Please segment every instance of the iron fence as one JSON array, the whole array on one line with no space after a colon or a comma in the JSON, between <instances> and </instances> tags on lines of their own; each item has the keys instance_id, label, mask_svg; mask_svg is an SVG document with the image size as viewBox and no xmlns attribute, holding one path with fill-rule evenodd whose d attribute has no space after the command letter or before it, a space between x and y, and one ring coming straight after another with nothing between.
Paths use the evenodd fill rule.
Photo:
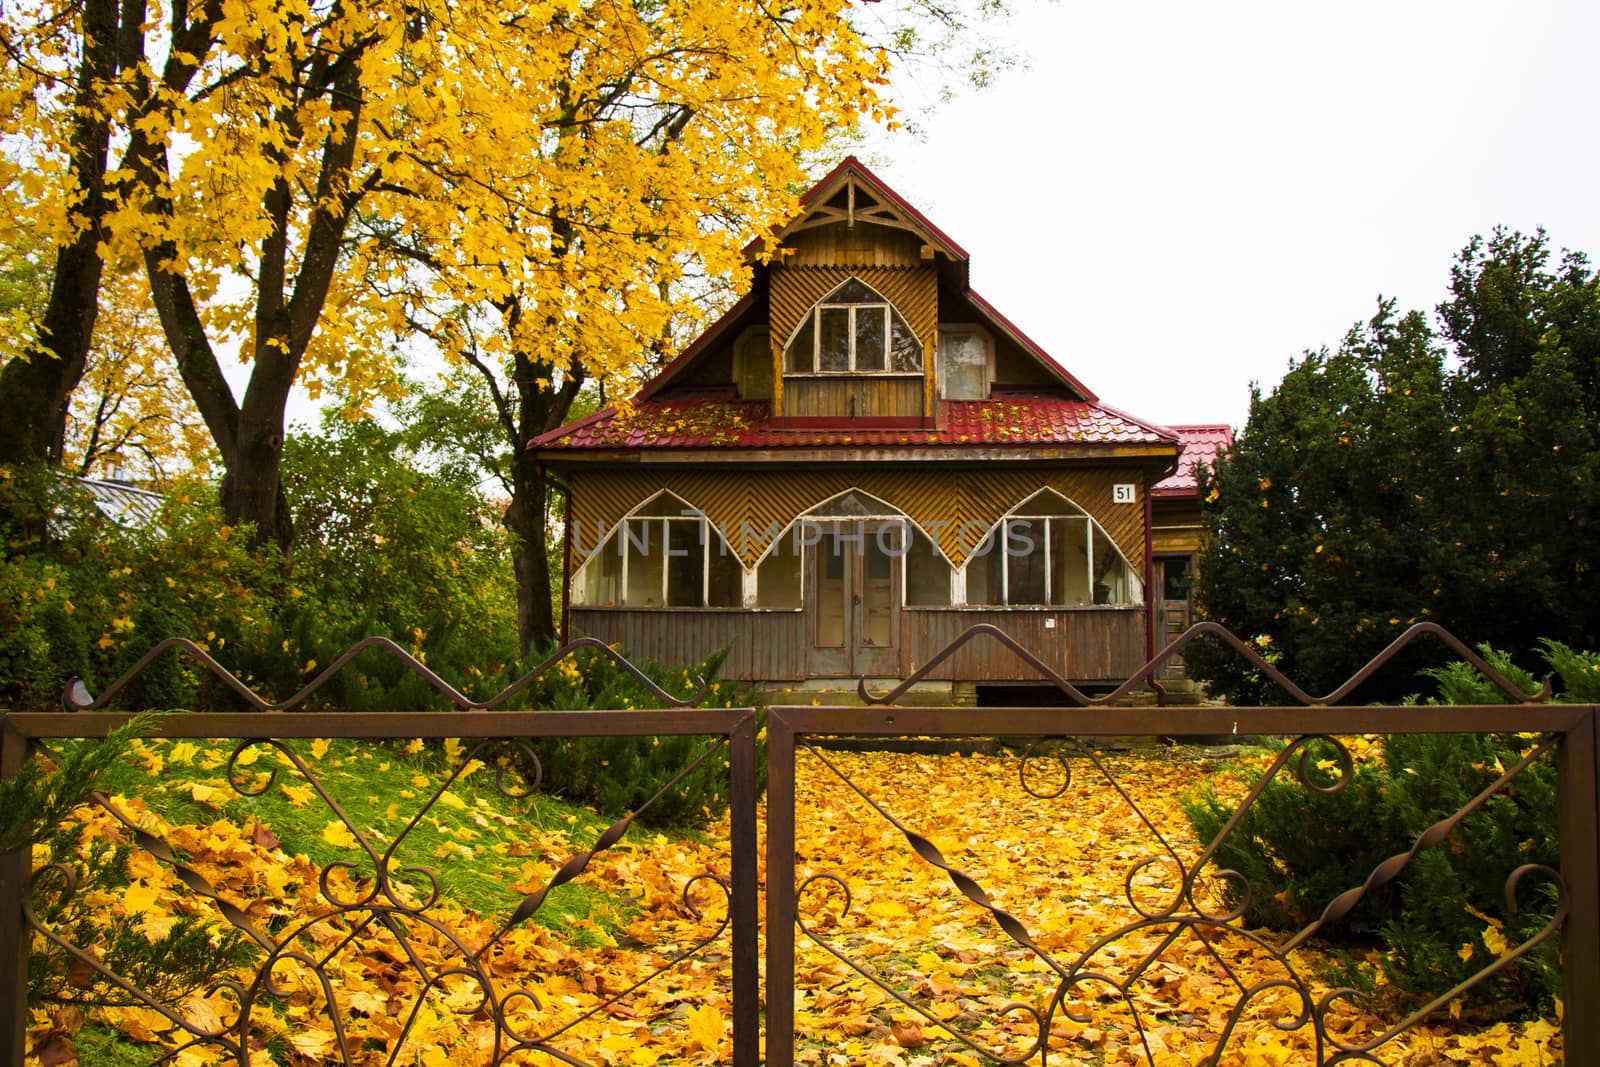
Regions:
<instances>
[{"instance_id":1,"label":"iron fence","mask_svg":"<svg viewBox=\"0 0 1600 1067\"><path fill-rule=\"evenodd\" d=\"M536 992L504 986L495 947L629 832L634 816L615 821L523 897L496 935L477 941L454 935L434 912L445 893L437 871L409 868L400 886L393 842L369 839L288 741L321 738L369 739L460 738L468 744L399 838L427 816L465 766L502 752L511 793L529 789L539 777L526 743L544 737L702 735L726 758L731 807L726 869L687 877L683 893L726 885L726 913L648 968L647 982L727 938L733 1063L785 1067L797 1061L797 970L824 952L836 978L876 988L876 998L950 1038L953 1062L1082 1062L1057 1040L1063 1022L1082 1028L1110 1009L1129 1019L1130 1047L1152 1065L1162 1058L1152 988L1165 953L1186 942L1218 976L1209 1062L1224 1063L1246 1018L1266 1007L1269 1027L1302 1037L1315 1063L1379 1062L1395 1037L1557 937L1561 947L1565 1062L1600 1064L1600 798L1597 783L1596 706L1547 704L1548 692L1523 695L1447 634L1426 625L1415 628L1334 694L1315 698L1258 661L1299 705L1273 708L1121 707L1139 678L1103 698L1080 692L1018 648L1022 664L1061 688L1066 708L907 708L887 704L898 694L862 691L867 707L778 706L766 711L766 868L758 870L758 717L752 708L528 712L498 711L510 692L477 704L413 666L463 710L396 715L296 711L316 686L276 705L223 678L255 711L168 715L156 735L170 739L235 738L228 781L243 793L262 786L237 767L247 750L271 751L275 765L302 778L354 841L354 858L321 868L324 928L338 926L339 938L310 937L309 925L265 925L209 882L203 871L104 795L93 798L147 854L166 864L211 912L257 946L265 962L229 986L237 1015L201 1026L117 975L97 975L172 1021L188 1041L225 1049L238 1064L262 1061L250 1037L252 1008L284 993L289 969L321 991L332 1015L339 1015L332 949L361 929L389 939L394 965L414 972L410 988L454 994L458 1009L493 1023L483 1062L604 1061L562 1039L572 1031L527 1029ZM1543 761L1559 775L1559 869L1507 861L1506 886L1512 896L1538 881L1555 901L1543 926L1465 982L1391 1023L1357 1036L1332 1022L1351 993L1313 983L1295 957L1309 940L1404 874L1422 852L1453 845L1452 831ZM1329 899L1319 918L1294 933L1272 936L1243 922L1250 889L1236 873L1215 870L1216 852L1272 781L1297 776L1304 789L1336 791L1350 780L1352 756L1343 738L1362 734L1510 733L1531 734L1523 760L1505 768L1481 794ZM1015 798L1060 808L1042 817L1068 835L1098 817L1082 803L1090 781L1109 801L1130 806L1147 835L1146 847L1121 854L1124 918L1093 929L1047 930L1014 903L1031 895L1071 898L1074 883L1065 870L1033 887L996 872L971 873L944 841L954 832L913 791L885 794L855 779L822 738L1007 738L1017 745ZM845 855L796 851L809 819L802 772L828 779L858 798L877 829L904 842L908 885L974 909L966 921L993 930L992 969L1029 975L955 1017L937 1011L889 965L839 934L860 874ZM1185 849L1175 829L1149 816L1098 742L1109 737L1209 739L1259 735L1282 738L1282 746L1214 841ZM70 878L33 867L22 851L0 859L0 1019L7 1027L0 1063L23 1064L29 943L42 937L92 971L100 961L38 921L39 894L71 892ZM1411 640L1439 637L1501 687L1514 704L1470 707L1333 707ZM52 739L102 737L125 716L90 713L5 713L0 768L9 777ZM1140 672L1145 679L1197 637L1221 638L1258 662L1249 646L1202 623ZM406 947L419 936L449 947L450 966ZM363 1062L336 1026L331 1062ZM638 987L634 983L594 998L589 1014L606 1010ZM1231 946L1246 946L1263 965L1248 971L1234 967ZM914 897L881 909L892 937L894 915L929 903ZM145 660L177 648L221 675L200 649L175 641ZM941 658L970 640L1010 640L984 628L964 635ZM393 1063L416 1016L414 1009L386 1054ZM763 875L766 927L764 984L759 974ZM1159 1009L1166 1021L1198 1018L1169 1005ZM1195 991L1171 982L1159 995L1192 997ZM999 1003L1010 988L1033 991L1013 1003ZM815 1002L814 990L800 989L802 1010ZM1057 779L1040 785L1041 764ZM1014 800L995 795L1001 813Z\"/></svg>"}]
</instances>

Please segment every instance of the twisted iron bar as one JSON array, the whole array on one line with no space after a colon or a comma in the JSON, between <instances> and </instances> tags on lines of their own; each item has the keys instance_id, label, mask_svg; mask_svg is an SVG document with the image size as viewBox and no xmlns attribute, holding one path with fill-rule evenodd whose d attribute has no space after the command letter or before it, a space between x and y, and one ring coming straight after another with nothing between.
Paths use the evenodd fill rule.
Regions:
<instances>
[{"instance_id":1,"label":"twisted iron bar","mask_svg":"<svg viewBox=\"0 0 1600 1067\"><path fill-rule=\"evenodd\" d=\"M312 976L342 1064L356 1063L338 992L328 968L358 939L379 930L386 933L417 980L408 1017L386 1061L393 1064L412 1041L412 1029L429 994L459 979L475 987L475 1002L452 1009L463 1016L486 1015L493 1021L494 1064L519 1051L539 1052L570 1064L582 1064L550 1043L716 943L731 923L730 907L711 931L668 957L622 991L611 994L553 1030L538 1036L519 1032L509 1017L509 1005L525 1000L544 1010L534 993L524 989L501 992L486 963L489 952L542 907L553 890L579 876L597 855L615 845L639 817L679 782L729 743L721 736L634 811L606 828L588 850L572 855L539 891L528 893L488 941L475 948L429 912L442 898L439 875L425 866L396 867L396 853L425 816L473 765L488 766L480 757L506 741L484 740L467 750L388 847L380 853L299 755L278 739L247 739L237 743L226 762L228 783L240 796L261 796L278 780L278 766L270 766L254 782L247 779L241 756L254 745L271 746L281 762L298 772L351 835L373 870L371 887L347 899L335 889L334 872L357 869L349 859L332 861L318 872L318 891L330 910L308 917L274 936L260 929L243 909L226 898L199 870L184 861L165 839L149 831L102 792L91 793L92 801L128 831L136 845L172 870L176 877L264 953L248 984L231 978L216 982L207 993L227 990L235 1004L233 1017L213 1030L192 1023L187 1016L110 969L101 959L51 929L34 908L35 889L48 877L61 880L56 905L63 905L78 891L78 874L66 864L50 864L31 873L21 901L25 925L106 985L163 1016L187 1040L165 1057L197 1044L217 1047L243 1066L251 1062L256 1009L265 999L283 1000L293 992L274 972L289 963ZM508 767L497 765L496 788L509 797L528 797L542 780L542 766L525 742L514 741L532 769L520 789L507 781ZM682 889L683 910L697 920L703 915L693 896L701 883L713 883L728 901L731 891L724 879L705 872L690 879ZM392 875L418 875L427 882L426 900L408 902ZM436 967L418 947L412 926L424 927L439 944L448 946ZM312 930L343 927L337 937L317 939ZM299 946L320 942L316 952Z\"/></svg>"},{"instance_id":2,"label":"twisted iron bar","mask_svg":"<svg viewBox=\"0 0 1600 1067\"><path fill-rule=\"evenodd\" d=\"M305 702L367 649L378 648L397 660L461 710L493 710L521 692L566 657L580 649L591 648L611 659L617 666L669 707L698 707L709 691L704 678L696 675L694 695L682 699L667 692L608 644L595 638L583 637L571 640L487 701L474 701L427 667L424 663L388 637L374 636L360 641L333 661L303 688L283 701L267 701L211 656L207 650L188 638L174 637L161 640L95 698L86 703L80 699L81 683L75 676L66 680L61 700L62 707L69 711L105 709L120 691L170 649L196 660L256 711L290 711Z\"/></svg>"},{"instance_id":3,"label":"twisted iron bar","mask_svg":"<svg viewBox=\"0 0 1600 1067\"><path fill-rule=\"evenodd\" d=\"M1425 635L1437 638L1476 669L1515 704L1545 703L1553 692L1548 678L1537 693L1525 693L1491 666L1488 662L1440 625L1430 622L1414 623L1345 682L1323 697L1311 695L1265 660L1255 649L1218 623L1201 621L1188 629L1109 694L1095 698L1087 694L996 625L984 623L969 627L893 688L884 692L871 692L864 677L858 681L858 695L869 705L892 704L967 644L984 637L996 641L1066 696L1072 707L1113 706L1155 677L1158 670L1199 637L1212 636L1236 651L1299 704L1312 707L1332 706L1341 702L1403 650Z\"/></svg>"}]
</instances>

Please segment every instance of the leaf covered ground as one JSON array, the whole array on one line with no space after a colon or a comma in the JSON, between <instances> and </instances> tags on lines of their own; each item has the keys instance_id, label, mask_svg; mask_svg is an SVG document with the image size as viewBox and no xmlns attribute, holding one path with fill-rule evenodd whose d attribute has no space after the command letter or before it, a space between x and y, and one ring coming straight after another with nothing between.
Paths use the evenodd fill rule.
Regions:
<instances>
[{"instance_id":1,"label":"leaf covered ground","mask_svg":"<svg viewBox=\"0 0 1600 1067\"><path fill-rule=\"evenodd\" d=\"M599 836L608 820L539 796L504 796L487 752L430 805L429 799L469 751L324 743L247 748L228 773L228 749L210 744L142 742L114 800L132 824L169 842L177 857L270 940L290 947L264 972L265 950L244 944L240 987L182 990L171 1011L202 1030L222 1029L250 1002L251 1062L301 1065L338 1062L341 1039L357 1063L490 1064L498 1039L480 987L462 961L476 958L504 1000L499 1043L538 1036L578 1062L629 1065L727 1062L731 992L724 892L701 875L727 876L726 824L702 834L666 835L636 827L545 900L529 921L506 928L507 917ZM976 1064L1025 1053L1042 1039L1054 1064L1208 1063L1245 986L1300 976L1322 996L1329 957L1303 948L1282 961L1266 948L1282 935L1138 922L1171 896L1174 871L1157 830L1185 864L1198 853L1177 802L1204 782L1229 789L1228 765L1185 750L1073 758L802 751L798 769L797 880L802 882L796 975L797 1060L809 1064ZM35 1060L54 1066L146 1063L183 1044L175 1020L145 1004L99 1007L68 1003L90 985L83 965L64 965L56 1001L35 1010L29 1038ZM124 877L84 883L73 901L154 941L191 915L221 939L219 908L140 847L128 847ZM1464 1029L1443 1019L1383 1046L1381 1063L1560 1063L1558 1019ZM1299 999L1280 985L1255 998L1227 1040L1220 1063L1256 1067L1317 1062L1309 1026L1289 1030ZM1021 944L885 816L900 820L1022 927ZM81 853L136 841L133 828L102 812L85 814L75 833ZM1329 1031L1352 1044L1383 1033L1386 1018L1341 1000L1330 1014ZM1061 973L1081 957L1096 979L1071 986L1064 1010L1048 1011ZM391 901L376 884L360 840L381 853L394 842ZM426 923L403 914L434 893L423 866L438 873L442 892ZM196 1045L175 1055L184 1067L224 1061L221 1052ZM340 807L335 811L295 764L299 759ZM506 1063L560 1062L527 1050ZM376 892L378 908L341 908ZM257 973L271 973L271 988L249 986Z\"/></svg>"}]
</instances>

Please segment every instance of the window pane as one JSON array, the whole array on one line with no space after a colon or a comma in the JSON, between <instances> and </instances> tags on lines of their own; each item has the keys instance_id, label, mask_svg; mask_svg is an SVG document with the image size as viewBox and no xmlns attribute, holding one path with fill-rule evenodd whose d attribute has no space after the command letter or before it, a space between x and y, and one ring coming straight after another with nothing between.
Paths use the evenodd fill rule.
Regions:
<instances>
[{"instance_id":1,"label":"window pane","mask_svg":"<svg viewBox=\"0 0 1600 1067\"><path fill-rule=\"evenodd\" d=\"M814 554L815 582L815 644L820 647L838 647L844 645L845 550L851 546L839 542L837 525L829 524L823 528L823 535L811 549Z\"/></svg>"},{"instance_id":2,"label":"window pane","mask_svg":"<svg viewBox=\"0 0 1600 1067\"><path fill-rule=\"evenodd\" d=\"M861 644L883 647L896 644L892 631L895 586L894 574L900 541L898 530L892 527L880 533L876 528L866 530L861 549L864 556L862 565L863 585L861 592Z\"/></svg>"},{"instance_id":3,"label":"window pane","mask_svg":"<svg viewBox=\"0 0 1600 1067\"><path fill-rule=\"evenodd\" d=\"M709 549L709 566L707 596L707 607L737 607L743 604L743 567L741 562L721 536L708 530L707 534L711 542Z\"/></svg>"},{"instance_id":4,"label":"window pane","mask_svg":"<svg viewBox=\"0 0 1600 1067\"><path fill-rule=\"evenodd\" d=\"M603 543L589 558L584 568L584 580L576 592L579 604L589 606L616 606L621 600L621 549L624 541L620 535Z\"/></svg>"},{"instance_id":5,"label":"window pane","mask_svg":"<svg viewBox=\"0 0 1600 1067\"><path fill-rule=\"evenodd\" d=\"M888 308L862 307L855 310L856 371L882 371L885 367L886 320Z\"/></svg>"},{"instance_id":6,"label":"window pane","mask_svg":"<svg viewBox=\"0 0 1600 1067\"><path fill-rule=\"evenodd\" d=\"M940 335L939 354L939 368L943 383L944 395L947 399L964 400L981 400L987 397L987 348L981 337L973 333L944 333Z\"/></svg>"},{"instance_id":7,"label":"window pane","mask_svg":"<svg viewBox=\"0 0 1600 1067\"><path fill-rule=\"evenodd\" d=\"M815 335L813 318L809 313L785 353L785 369L793 373L808 373L814 370L814 343Z\"/></svg>"},{"instance_id":8,"label":"window pane","mask_svg":"<svg viewBox=\"0 0 1600 1067\"><path fill-rule=\"evenodd\" d=\"M700 525L697 520L667 520L667 606L700 606L704 603L703 580L705 564Z\"/></svg>"},{"instance_id":9,"label":"window pane","mask_svg":"<svg viewBox=\"0 0 1600 1067\"><path fill-rule=\"evenodd\" d=\"M898 372L913 372L922 370L922 346L909 327L900 317L897 312L892 317L891 340L890 348L891 370Z\"/></svg>"},{"instance_id":10,"label":"window pane","mask_svg":"<svg viewBox=\"0 0 1600 1067\"><path fill-rule=\"evenodd\" d=\"M801 607L801 568L797 542L798 527L793 527L783 532L770 552L757 567L757 602L759 607L791 609Z\"/></svg>"},{"instance_id":11,"label":"window pane","mask_svg":"<svg viewBox=\"0 0 1600 1067\"><path fill-rule=\"evenodd\" d=\"M1091 603L1088 575L1088 556L1087 520L1078 518L1051 518L1049 522L1051 539L1052 569L1052 602L1061 605L1085 605Z\"/></svg>"},{"instance_id":12,"label":"window pane","mask_svg":"<svg viewBox=\"0 0 1600 1067\"><path fill-rule=\"evenodd\" d=\"M1190 590L1189 561L1188 557L1162 559L1163 585L1163 598L1170 601L1188 600Z\"/></svg>"},{"instance_id":13,"label":"window pane","mask_svg":"<svg viewBox=\"0 0 1600 1067\"><path fill-rule=\"evenodd\" d=\"M911 538L906 555L906 602L908 606L948 606L951 602L951 587L952 569L948 561L937 552L931 540L917 527L909 526Z\"/></svg>"},{"instance_id":14,"label":"window pane","mask_svg":"<svg viewBox=\"0 0 1600 1067\"><path fill-rule=\"evenodd\" d=\"M1004 603L1003 593L1002 554L997 548L1000 539L998 526L977 548L967 564L967 603L971 605L998 605Z\"/></svg>"},{"instance_id":15,"label":"window pane","mask_svg":"<svg viewBox=\"0 0 1600 1067\"><path fill-rule=\"evenodd\" d=\"M818 369L824 371L849 371L849 308L819 308L821 344L818 361Z\"/></svg>"},{"instance_id":16,"label":"window pane","mask_svg":"<svg viewBox=\"0 0 1600 1067\"><path fill-rule=\"evenodd\" d=\"M1105 605L1121 605L1134 603L1132 574L1128 565L1104 531L1097 527L1094 530L1094 576L1093 603Z\"/></svg>"},{"instance_id":17,"label":"window pane","mask_svg":"<svg viewBox=\"0 0 1600 1067\"><path fill-rule=\"evenodd\" d=\"M1041 605L1046 603L1045 570L1045 546L1046 524L1038 520L1013 519L1007 521L1005 545L1008 573L1007 603L1014 605Z\"/></svg>"},{"instance_id":18,"label":"window pane","mask_svg":"<svg viewBox=\"0 0 1600 1067\"><path fill-rule=\"evenodd\" d=\"M827 297L825 302L831 305L841 304L882 303L883 298L858 279L852 278Z\"/></svg>"},{"instance_id":19,"label":"window pane","mask_svg":"<svg viewBox=\"0 0 1600 1067\"><path fill-rule=\"evenodd\" d=\"M661 520L628 520L619 534L625 538L628 574L624 602L630 606L643 607L662 606L663 533Z\"/></svg>"}]
</instances>

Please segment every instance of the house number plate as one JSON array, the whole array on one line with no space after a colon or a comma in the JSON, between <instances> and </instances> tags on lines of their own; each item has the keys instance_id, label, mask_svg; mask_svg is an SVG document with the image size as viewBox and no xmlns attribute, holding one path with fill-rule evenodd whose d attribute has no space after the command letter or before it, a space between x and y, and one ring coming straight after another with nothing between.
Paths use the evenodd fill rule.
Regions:
<instances>
[{"instance_id":1,"label":"house number plate","mask_svg":"<svg viewBox=\"0 0 1600 1067\"><path fill-rule=\"evenodd\" d=\"M1127 503L1136 503L1135 485L1131 483L1123 483L1113 485L1113 502L1118 504Z\"/></svg>"}]
</instances>

